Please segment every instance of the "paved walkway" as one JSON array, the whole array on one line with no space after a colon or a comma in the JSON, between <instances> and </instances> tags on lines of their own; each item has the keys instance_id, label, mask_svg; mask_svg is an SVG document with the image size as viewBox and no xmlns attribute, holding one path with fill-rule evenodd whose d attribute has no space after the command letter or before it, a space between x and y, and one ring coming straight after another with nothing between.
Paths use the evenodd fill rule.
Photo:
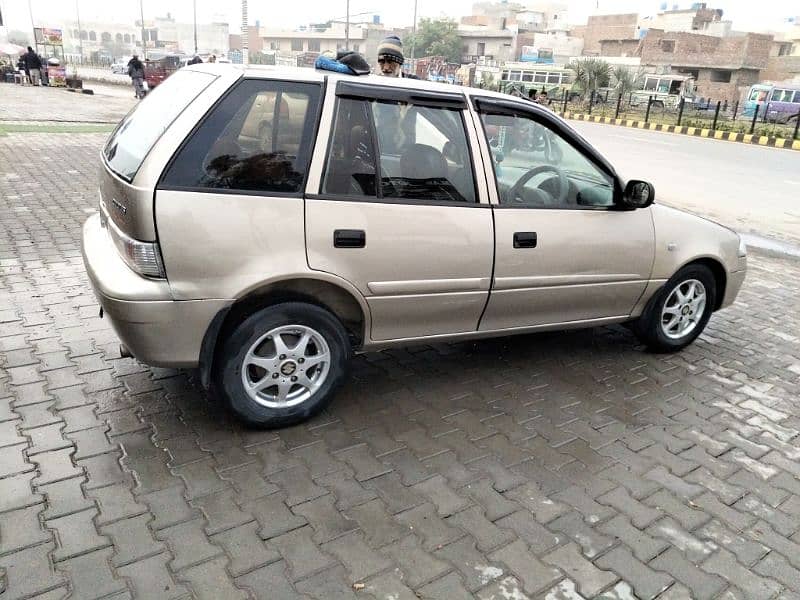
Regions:
<instances>
[{"instance_id":1,"label":"paved walkway","mask_svg":"<svg viewBox=\"0 0 800 600\"><path fill-rule=\"evenodd\" d=\"M30 121L79 122L99 122L116 124L136 103L132 87L129 94L124 93L124 88L120 86L86 85L94 89L95 94L91 95L68 91L64 88L23 86L12 84L0 84L0 123L7 121L25 122Z\"/></svg>"},{"instance_id":2,"label":"paved walkway","mask_svg":"<svg viewBox=\"0 0 800 600\"><path fill-rule=\"evenodd\" d=\"M626 330L617 327L463 344L446 344L372 354L356 359L351 379L326 412L308 424L272 432L246 431L200 391L194 372L148 368L118 354L118 340L99 314L80 261L80 226L96 206L97 153L104 135L11 134L0 138L0 587L2 600L29 598L264 598L490 599L529 598L800 599L800 262L756 256L738 304L714 316L705 335L678 356L645 354ZM48 171L22 169L45 156L58 168Z\"/></svg>"}]
</instances>

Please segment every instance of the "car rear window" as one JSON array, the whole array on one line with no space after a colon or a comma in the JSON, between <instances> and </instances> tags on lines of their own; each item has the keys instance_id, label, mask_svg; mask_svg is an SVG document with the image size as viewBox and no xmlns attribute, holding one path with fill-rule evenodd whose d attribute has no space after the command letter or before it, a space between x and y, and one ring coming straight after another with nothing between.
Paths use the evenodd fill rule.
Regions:
<instances>
[{"instance_id":1,"label":"car rear window","mask_svg":"<svg viewBox=\"0 0 800 600\"><path fill-rule=\"evenodd\" d=\"M111 135L104 149L104 155L108 165L115 173L128 181L132 180L150 150L163 133L184 109L205 89L216 79L215 75L194 71L182 70L173 74L157 87L124 118Z\"/></svg>"}]
</instances>

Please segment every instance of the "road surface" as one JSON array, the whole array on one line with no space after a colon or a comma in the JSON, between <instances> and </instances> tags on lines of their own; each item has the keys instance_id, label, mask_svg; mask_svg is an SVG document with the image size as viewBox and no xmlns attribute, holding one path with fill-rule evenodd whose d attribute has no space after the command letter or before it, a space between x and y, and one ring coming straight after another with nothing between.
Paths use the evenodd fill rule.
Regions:
<instances>
[{"instance_id":1,"label":"road surface","mask_svg":"<svg viewBox=\"0 0 800 600\"><path fill-rule=\"evenodd\" d=\"M800 246L800 152L764 147L600 124L571 121L571 125L585 137L613 163L623 177L649 180L655 185L657 201L704 215L740 231L779 239Z\"/></svg>"}]
</instances>

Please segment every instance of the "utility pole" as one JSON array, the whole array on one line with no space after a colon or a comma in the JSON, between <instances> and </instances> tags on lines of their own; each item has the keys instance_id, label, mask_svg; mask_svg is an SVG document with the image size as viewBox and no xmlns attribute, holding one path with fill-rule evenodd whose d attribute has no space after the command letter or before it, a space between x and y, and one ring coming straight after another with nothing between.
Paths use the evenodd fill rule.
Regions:
<instances>
[{"instance_id":1,"label":"utility pole","mask_svg":"<svg viewBox=\"0 0 800 600\"><path fill-rule=\"evenodd\" d=\"M143 53L143 57L146 62L147 59L147 51L145 35L145 29L143 13L143 0L140 0L140 18L142 46Z\"/></svg>"},{"instance_id":2,"label":"utility pole","mask_svg":"<svg viewBox=\"0 0 800 600\"><path fill-rule=\"evenodd\" d=\"M194 53L196 56L198 52L197 33L197 21L196 4L196 0L193 0L193 24L194 30L193 28L194 38Z\"/></svg>"},{"instance_id":3,"label":"utility pole","mask_svg":"<svg viewBox=\"0 0 800 600\"><path fill-rule=\"evenodd\" d=\"M350 0L346 0L346 13L345 36L345 50L349 50L350 42Z\"/></svg>"},{"instance_id":4,"label":"utility pole","mask_svg":"<svg viewBox=\"0 0 800 600\"><path fill-rule=\"evenodd\" d=\"M79 0L76 0L76 6L77 26L78 30L79 52L80 57L79 64L82 64L83 60L83 52L82 43L81 28L80 17L79 4Z\"/></svg>"}]
</instances>

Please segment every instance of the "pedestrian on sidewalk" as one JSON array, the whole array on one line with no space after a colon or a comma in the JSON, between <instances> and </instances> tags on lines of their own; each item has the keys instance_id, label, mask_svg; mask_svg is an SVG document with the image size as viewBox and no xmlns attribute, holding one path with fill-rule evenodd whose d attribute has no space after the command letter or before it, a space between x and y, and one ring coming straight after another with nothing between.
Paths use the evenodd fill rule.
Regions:
<instances>
[{"instance_id":1,"label":"pedestrian on sidewalk","mask_svg":"<svg viewBox=\"0 0 800 600\"><path fill-rule=\"evenodd\" d=\"M41 70L42 64L41 60L31 46L27 46L28 51L25 55L25 63L29 78L32 85L36 86L40 85Z\"/></svg>"},{"instance_id":2,"label":"pedestrian on sidewalk","mask_svg":"<svg viewBox=\"0 0 800 600\"><path fill-rule=\"evenodd\" d=\"M134 54L128 65L128 73L131 78L135 92L135 96L137 99L144 98L145 94L143 82L145 76L143 63L139 60L138 55Z\"/></svg>"}]
</instances>

